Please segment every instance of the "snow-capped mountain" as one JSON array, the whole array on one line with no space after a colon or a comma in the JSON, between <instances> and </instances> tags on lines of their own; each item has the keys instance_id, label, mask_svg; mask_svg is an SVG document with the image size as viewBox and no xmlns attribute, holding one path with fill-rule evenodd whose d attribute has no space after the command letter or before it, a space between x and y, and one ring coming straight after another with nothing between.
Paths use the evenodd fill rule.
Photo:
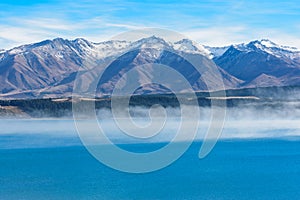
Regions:
<instances>
[{"instance_id":1,"label":"snow-capped mountain","mask_svg":"<svg viewBox=\"0 0 300 200\"><path fill-rule=\"evenodd\" d=\"M99 43L96 43L90 42L82 38L79 38L72 41L71 41L75 46L76 49L79 49L87 55L100 59L101 58L103 58L115 55L119 53L125 49L130 45L130 42L124 41L107 41Z\"/></svg>"},{"instance_id":2,"label":"snow-capped mountain","mask_svg":"<svg viewBox=\"0 0 300 200\"><path fill-rule=\"evenodd\" d=\"M294 48L278 45L268 40L264 39L259 41L253 41L247 44L231 45L223 55L214 58L215 63L230 74L243 81L243 83L238 87L256 87L277 86L296 85L300 85L300 51Z\"/></svg>"},{"instance_id":3,"label":"snow-capped mountain","mask_svg":"<svg viewBox=\"0 0 300 200\"><path fill-rule=\"evenodd\" d=\"M86 71L86 63L91 62L97 70L105 70L96 66L110 58L119 58L110 65L110 69L105 71L105 76L98 86L99 94L109 94L120 77L127 71L135 67L138 82L142 84L152 79L151 67L142 71L136 66L154 63L164 64L170 66L178 71L188 79L194 90L198 91L207 89L205 83L201 79L201 75L186 62L180 59L180 55L196 56L199 62L206 62L205 59L213 59L223 77L226 88L233 88L267 86L300 85L300 51L294 48L278 45L268 40L253 41L247 44L234 45L227 47L210 47L197 44L191 40L185 39L175 42L169 42L154 35L134 42L113 40L97 43L91 42L81 38L69 40L58 38L33 44L25 45L8 50L0 52L0 98L33 98L54 97L71 96L77 71ZM156 86L148 86L143 92L150 93L165 92L165 90ZM207 78L218 88L218 84L214 83L215 75L207 73ZM85 77L84 82L88 85L90 77Z\"/></svg>"},{"instance_id":4,"label":"snow-capped mountain","mask_svg":"<svg viewBox=\"0 0 300 200\"><path fill-rule=\"evenodd\" d=\"M276 44L273 42L267 39L264 39L260 40L256 40L251 42L247 44L244 44L234 45L235 48L241 51L245 51L249 52L254 51L260 51L265 52L276 57L281 58L287 57L292 59L300 56L300 50L296 49L298 48L292 47L284 46Z\"/></svg>"},{"instance_id":5,"label":"snow-capped mountain","mask_svg":"<svg viewBox=\"0 0 300 200\"><path fill-rule=\"evenodd\" d=\"M200 45L193 41L188 39L183 39L179 41L173 43L173 48L178 51L182 51L187 53L200 54L204 55L208 57L212 56L211 55L211 53L209 49L204 46Z\"/></svg>"},{"instance_id":6,"label":"snow-capped mountain","mask_svg":"<svg viewBox=\"0 0 300 200\"><path fill-rule=\"evenodd\" d=\"M203 46L209 51L209 54L212 59L213 58L219 57L223 55L226 52L230 46L218 47Z\"/></svg>"}]
</instances>

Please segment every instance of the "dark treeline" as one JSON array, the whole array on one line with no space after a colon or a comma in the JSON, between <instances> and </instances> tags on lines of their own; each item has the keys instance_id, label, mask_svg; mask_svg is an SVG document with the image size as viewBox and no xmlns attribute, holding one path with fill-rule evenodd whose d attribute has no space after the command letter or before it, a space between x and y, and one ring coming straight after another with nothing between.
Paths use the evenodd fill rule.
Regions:
<instances>
[{"instance_id":1,"label":"dark treeline","mask_svg":"<svg viewBox=\"0 0 300 200\"><path fill-rule=\"evenodd\" d=\"M258 88L234 90L226 90L226 97L233 97L254 96L260 99L251 98L247 99L248 98L219 99L215 100L216 104L225 102L228 107L243 105L268 106L278 106L282 101L299 100L300 96L299 87L273 87L269 88ZM72 100L70 97L68 100L60 101L56 99L41 99L7 100L0 100L0 107L10 106L17 107L18 109L32 117L53 117L72 116ZM134 95L130 97L129 106L137 106L150 107L153 105L158 104L164 107L179 107L180 105L178 98L173 94L155 94L151 95ZM203 107L207 107L211 106L210 94L207 92L200 92L196 94L199 106ZM95 99L95 109L107 108L111 108L111 100L109 97ZM79 111L85 113L88 104L91 103L91 100L77 100L73 103L78 105ZM192 102L190 94L179 94L181 101L184 105L191 105ZM121 107L128 106L124 103L126 98L122 97L116 97L116 105ZM213 96L220 96L222 92L215 92ZM0 116L1 114L1 108L0 110Z\"/></svg>"}]
</instances>

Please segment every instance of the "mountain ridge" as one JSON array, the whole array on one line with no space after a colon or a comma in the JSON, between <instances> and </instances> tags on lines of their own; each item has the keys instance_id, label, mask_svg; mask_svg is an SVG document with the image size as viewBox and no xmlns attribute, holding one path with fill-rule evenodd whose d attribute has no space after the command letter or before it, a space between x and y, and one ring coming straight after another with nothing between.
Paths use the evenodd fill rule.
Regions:
<instances>
[{"instance_id":1,"label":"mountain ridge","mask_svg":"<svg viewBox=\"0 0 300 200\"><path fill-rule=\"evenodd\" d=\"M140 64L148 64L152 62L161 63L159 55L164 55L164 51L203 56L215 62L224 79L225 87L231 89L238 88L300 85L300 52L297 48L278 45L269 40L265 39L252 41L246 44L245 43L226 47L210 47L198 44L188 39L184 39L174 42L168 42L161 38L153 36L134 41L123 41L115 40L100 42L91 42L83 38L79 38L72 40L57 38L20 46L0 53L0 96L2 98L27 98L31 97L42 98L51 96L55 97L70 96L72 93L73 83L77 72L87 60L97 60L98 63L108 58L112 58L135 49L154 49L159 50L141 54L143 58L139 57ZM174 62L168 58L164 58L166 63L171 63L176 68L184 73L185 65ZM192 88L197 91L201 91L204 87L202 80L190 80L196 84ZM131 55L130 59L131 63L125 63L131 65L138 55ZM155 87L147 89L152 93L158 92ZM143 73L143 77L151 76L151 73ZM142 77L138 77L140 82L144 81ZM109 91L113 88L106 88L105 91ZM188 73L195 73L192 69ZM213 75L209 75L210 79L213 79ZM111 83L111 87L116 83Z\"/></svg>"}]
</instances>

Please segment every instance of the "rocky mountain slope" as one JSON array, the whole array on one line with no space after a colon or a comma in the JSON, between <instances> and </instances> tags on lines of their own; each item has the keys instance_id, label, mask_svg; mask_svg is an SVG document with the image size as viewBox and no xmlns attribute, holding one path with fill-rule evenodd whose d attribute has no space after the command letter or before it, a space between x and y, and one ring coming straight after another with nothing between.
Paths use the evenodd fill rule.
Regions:
<instances>
[{"instance_id":1,"label":"rocky mountain slope","mask_svg":"<svg viewBox=\"0 0 300 200\"><path fill-rule=\"evenodd\" d=\"M266 39L259 41L253 41L247 44L234 45L229 47L225 53L220 56L214 58L215 63L230 74L243 81L243 83L237 87L257 87L280 86L287 86L300 85L300 51L295 48L287 47L278 45Z\"/></svg>"},{"instance_id":2,"label":"rocky mountain slope","mask_svg":"<svg viewBox=\"0 0 300 200\"><path fill-rule=\"evenodd\" d=\"M59 97L68 97L72 95L74 81L79 70L83 75L82 81L87 85L91 83L91 76L84 77L85 71L92 69L98 73L103 71L103 76L98 84L97 95L110 95L117 81L127 72L133 69L136 74L136 81L142 85L154 79L151 64L161 64L170 66L184 76L189 82L195 91L202 91L207 90L207 86L202 76L191 64L182 58L186 55L200 61L200 72L206 72L205 77L216 90L221 86L216 80L216 75L209 70L209 66L214 62L224 80L225 88L265 87L272 86L287 86L300 85L300 51L294 48L277 45L268 40L253 41L247 44L234 45L227 47L210 47L199 45L187 39L182 40L172 43L157 37L153 36L133 42L123 41L109 41L98 43L93 43L81 38L73 40L67 40L59 38L52 40L46 40L39 43L25 45L8 50L0 52L0 98L36 98ZM155 85L145 85L136 92L140 94L150 93L152 94L169 92L166 88ZM108 60L114 60L106 70L102 64ZM142 70L137 66L150 65ZM165 78L172 82L172 77L165 76Z\"/></svg>"}]
</instances>

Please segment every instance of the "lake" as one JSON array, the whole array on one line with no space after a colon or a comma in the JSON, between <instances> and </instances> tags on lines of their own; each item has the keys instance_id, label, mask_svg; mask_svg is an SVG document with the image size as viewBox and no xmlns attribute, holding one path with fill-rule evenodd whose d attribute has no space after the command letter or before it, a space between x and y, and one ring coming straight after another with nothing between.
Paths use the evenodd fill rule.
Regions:
<instances>
[{"instance_id":1,"label":"lake","mask_svg":"<svg viewBox=\"0 0 300 200\"><path fill-rule=\"evenodd\" d=\"M299 129L297 125L298 120L291 120L284 122L269 121L261 122L258 128L248 128L259 122L251 121L228 122L224 129L221 139L210 154L202 160L198 158L199 149L201 145L201 140L195 141L184 155L174 163L165 168L154 172L143 174L130 174L114 170L98 162L82 145L76 133L73 120L69 119L19 120L0 120L1 129L0 140L0 199L28 199L32 200L39 199L297 199L300 195L300 150ZM150 143L137 144L130 142L118 145L123 148L134 152L151 151L164 145L164 141L160 138ZM166 132L171 131L167 126Z\"/></svg>"}]
</instances>

